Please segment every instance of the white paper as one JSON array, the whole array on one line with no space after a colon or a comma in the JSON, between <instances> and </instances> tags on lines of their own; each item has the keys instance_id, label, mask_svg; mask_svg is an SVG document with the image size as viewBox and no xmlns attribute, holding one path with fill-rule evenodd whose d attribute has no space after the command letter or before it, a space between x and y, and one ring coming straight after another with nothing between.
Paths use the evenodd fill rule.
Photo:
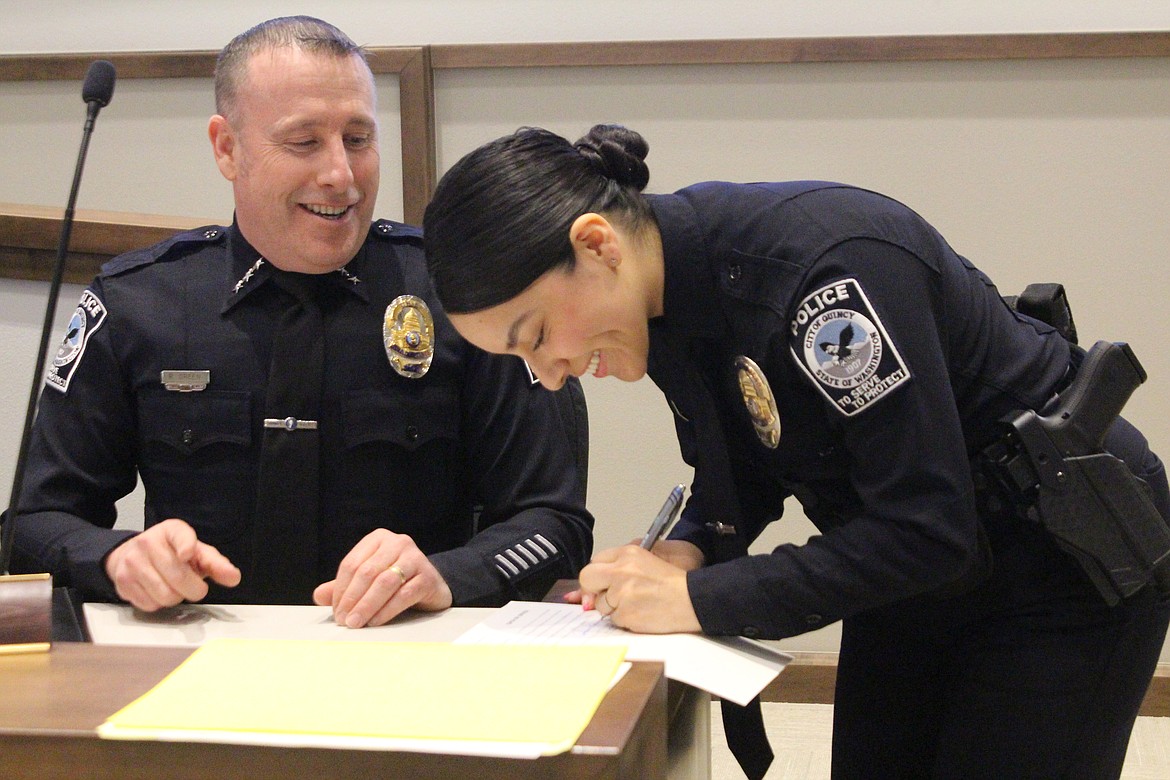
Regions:
<instances>
[{"instance_id":1,"label":"white paper","mask_svg":"<svg viewBox=\"0 0 1170 780\"><path fill-rule=\"evenodd\" d=\"M331 608L326 606L185 604L151 613L142 612L126 604L86 603L82 608L91 639L94 644L198 647L208 640L218 638L268 639L309 639L339 641L451 641L490 613L491 609L466 607L437 612L407 612L384 626L353 629L338 625L333 620Z\"/></svg>"},{"instance_id":2,"label":"white paper","mask_svg":"<svg viewBox=\"0 0 1170 780\"><path fill-rule=\"evenodd\" d=\"M496 643L609 643L627 646L627 660L662 661L670 678L740 704L750 701L791 661L791 657L754 641L736 637L710 637L688 634L651 635L631 633L615 626L597 611L584 611L579 605L537 602L512 602L500 609L459 607L436 613L408 612L382 627L351 629L334 624L330 607L307 606L187 604L153 613L144 613L124 604L85 603L84 614L92 640L97 644L197 647L212 638L311 639L357 641L450 641Z\"/></svg>"},{"instance_id":3,"label":"white paper","mask_svg":"<svg viewBox=\"0 0 1170 780\"><path fill-rule=\"evenodd\" d=\"M737 637L721 638L690 634L636 634L617 627L595 610L585 611L579 605L538 602L511 602L498 610L488 612L484 620L457 638L456 642L495 644L619 644L627 646L626 659L630 661L662 661L668 678L679 681L742 705L750 701L779 674L793 658L759 643Z\"/></svg>"}]
</instances>

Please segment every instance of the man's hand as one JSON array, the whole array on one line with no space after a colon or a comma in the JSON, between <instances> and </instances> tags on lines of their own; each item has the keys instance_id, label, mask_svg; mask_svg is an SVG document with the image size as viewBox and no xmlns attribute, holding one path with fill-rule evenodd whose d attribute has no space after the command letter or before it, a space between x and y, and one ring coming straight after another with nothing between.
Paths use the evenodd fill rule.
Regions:
<instances>
[{"instance_id":1,"label":"man's hand","mask_svg":"<svg viewBox=\"0 0 1170 780\"><path fill-rule=\"evenodd\" d=\"M452 594L444 579L408 535L396 534L384 529L378 529L365 536L342 560L336 578L317 587L313 595L315 604L332 606L336 623L353 628L385 624L409 607L432 612L446 609L452 605Z\"/></svg>"},{"instance_id":2,"label":"man's hand","mask_svg":"<svg viewBox=\"0 0 1170 780\"><path fill-rule=\"evenodd\" d=\"M242 572L214 547L198 541L194 529L182 519L168 519L145 530L113 549L106 557L105 570L120 597L137 608L148 612L175 605L183 601L198 602L208 593L207 577L221 585L233 587L239 584Z\"/></svg>"},{"instance_id":3,"label":"man's hand","mask_svg":"<svg viewBox=\"0 0 1170 780\"><path fill-rule=\"evenodd\" d=\"M690 599L687 587L686 569L658 556L658 545L653 553L633 544L599 552L580 573L582 602L609 616L614 624L641 633L700 632L701 628ZM680 549L670 551L672 559L677 555L689 564L696 561L693 555ZM701 552L697 560L701 563Z\"/></svg>"}]
</instances>

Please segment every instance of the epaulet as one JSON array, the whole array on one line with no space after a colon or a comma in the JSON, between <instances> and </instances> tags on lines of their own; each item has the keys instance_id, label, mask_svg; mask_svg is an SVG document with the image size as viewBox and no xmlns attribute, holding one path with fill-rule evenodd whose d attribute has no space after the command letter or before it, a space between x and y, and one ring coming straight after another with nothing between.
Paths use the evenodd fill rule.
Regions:
<instances>
[{"instance_id":1,"label":"epaulet","mask_svg":"<svg viewBox=\"0 0 1170 780\"><path fill-rule=\"evenodd\" d=\"M112 277L132 269L151 264L164 258L170 253L192 245L207 245L224 241L228 230L218 225L210 225L180 232L154 245L122 254L102 265L100 273L101 277Z\"/></svg>"},{"instance_id":2,"label":"epaulet","mask_svg":"<svg viewBox=\"0 0 1170 780\"><path fill-rule=\"evenodd\" d=\"M420 228L403 223L381 219L376 221L371 225L370 234L383 239L394 240L411 240L415 242L421 242L423 234Z\"/></svg>"}]
</instances>

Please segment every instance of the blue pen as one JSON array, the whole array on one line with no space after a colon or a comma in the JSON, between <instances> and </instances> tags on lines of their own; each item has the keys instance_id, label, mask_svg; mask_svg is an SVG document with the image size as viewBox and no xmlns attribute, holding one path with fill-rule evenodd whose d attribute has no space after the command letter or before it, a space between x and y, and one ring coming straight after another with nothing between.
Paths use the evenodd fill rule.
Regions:
<instances>
[{"instance_id":1,"label":"blue pen","mask_svg":"<svg viewBox=\"0 0 1170 780\"><path fill-rule=\"evenodd\" d=\"M651 524L640 544L641 548L649 550L663 537L681 510L683 494L685 489L684 485L679 484L672 489L665 502Z\"/></svg>"}]
</instances>

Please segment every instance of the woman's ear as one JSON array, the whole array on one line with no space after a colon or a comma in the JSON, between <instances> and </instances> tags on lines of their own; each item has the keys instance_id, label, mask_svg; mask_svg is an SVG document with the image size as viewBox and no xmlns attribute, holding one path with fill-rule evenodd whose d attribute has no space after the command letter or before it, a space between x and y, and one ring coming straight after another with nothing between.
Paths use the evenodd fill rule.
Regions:
<instances>
[{"instance_id":1,"label":"woman's ear","mask_svg":"<svg viewBox=\"0 0 1170 780\"><path fill-rule=\"evenodd\" d=\"M570 242L578 260L593 260L609 267L615 267L621 263L620 247L616 231L608 220L596 213L586 213L578 217L570 228Z\"/></svg>"}]
</instances>

